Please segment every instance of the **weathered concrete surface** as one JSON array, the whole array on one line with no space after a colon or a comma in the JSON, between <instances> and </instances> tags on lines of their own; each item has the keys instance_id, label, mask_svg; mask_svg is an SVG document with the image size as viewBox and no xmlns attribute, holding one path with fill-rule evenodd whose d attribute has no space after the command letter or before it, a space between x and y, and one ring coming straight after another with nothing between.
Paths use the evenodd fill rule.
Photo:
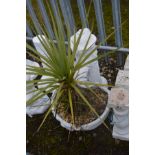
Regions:
<instances>
[{"instance_id":1,"label":"weathered concrete surface","mask_svg":"<svg viewBox=\"0 0 155 155\"><path fill-rule=\"evenodd\" d=\"M126 59L125 65L124 66L124 70L129 70L129 54Z\"/></svg>"},{"instance_id":2,"label":"weathered concrete surface","mask_svg":"<svg viewBox=\"0 0 155 155\"><path fill-rule=\"evenodd\" d=\"M108 103L108 107L109 106L113 108L120 107L128 107L129 101L129 95L128 90L122 87L117 87L119 88L112 88L109 99Z\"/></svg>"},{"instance_id":3,"label":"weathered concrete surface","mask_svg":"<svg viewBox=\"0 0 155 155\"><path fill-rule=\"evenodd\" d=\"M119 70L119 72L118 72L115 84L116 86L120 86L120 87L128 89L129 87L129 71L123 70Z\"/></svg>"}]
</instances>

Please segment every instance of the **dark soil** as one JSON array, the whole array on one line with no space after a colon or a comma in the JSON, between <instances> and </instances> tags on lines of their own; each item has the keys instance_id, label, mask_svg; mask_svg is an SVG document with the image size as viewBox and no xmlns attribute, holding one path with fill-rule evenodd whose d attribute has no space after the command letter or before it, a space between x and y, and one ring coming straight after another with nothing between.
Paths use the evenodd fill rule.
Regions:
<instances>
[{"instance_id":1,"label":"dark soil","mask_svg":"<svg viewBox=\"0 0 155 155\"><path fill-rule=\"evenodd\" d=\"M96 114L92 111L82 99L73 89L72 92L72 99L74 115L75 126L78 127L84 124L90 123L91 122L98 118ZM94 108L98 115L101 115L104 111L106 107L108 97L107 93L102 90L101 89L96 87L97 88L91 88L91 90L84 88L78 88L82 91L81 92L91 105ZM72 121L72 117L69 104L68 101L67 94L66 92L66 96L64 93L63 98L61 98L59 102L59 106L56 108L58 109L57 112L63 119L70 123L74 123ZM92 91L94 92L92 93L91 91Z\"/></svg>"},{"instance_id":2,"label":"dark soil","mask_svg":"<svg viewBox=\"0 0 155 155\"><path fill-rule=\"evenodd\" d=\"M34 155L126 155L130 154L128 149L129 145L128 142L122 141L119 142L121 143L116 143L115 139L112 138L112 134L102 125L95 129L95 130L84 132L85 131L75 132L70 132L60 126L59 122L55 120L55 118L51 115L49 115L49 116L42 127L39 132L35 133L42 120L44 116L43 115L39 115L32 118L27 117L27 143L26 141L27 152L28 152ZM108 119L107 122L108 124Z\"/></svg>"}]
</instances>

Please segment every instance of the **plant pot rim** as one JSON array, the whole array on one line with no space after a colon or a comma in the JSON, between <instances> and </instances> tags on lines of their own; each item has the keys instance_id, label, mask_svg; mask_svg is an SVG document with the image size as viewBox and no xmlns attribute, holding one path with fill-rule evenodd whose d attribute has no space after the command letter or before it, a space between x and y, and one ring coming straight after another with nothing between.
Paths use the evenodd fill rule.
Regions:
<instances>
[{"instance_id":1,"label":"plant pot rim","mask_svg":"<svg viewBox=\"0 0 155 155\"><path fill-rule=\"evenodd\" d=\"M104 111L99 117L100 118L98 118L93 121L89 123L84 124L78 127L73 126L73 124L69 123L66 121L61 117L59 116L61 115L57 114L54 108L53 107L52 112L54 116L60 123L60 125L70 131L83 131L81 130L85 131L92 130L96 128L103 123L103 122L106 118L109 113L110 109L106 104L106 107ZM55 98L56 91L57 90L53 91L53 93L51 99L51 103L52 103L54 96ZM107 93L108 95L108 99L109 97L109 93ZM104 90L101 88L104 92L106 90Z\"/></svg>"}]
</instances>

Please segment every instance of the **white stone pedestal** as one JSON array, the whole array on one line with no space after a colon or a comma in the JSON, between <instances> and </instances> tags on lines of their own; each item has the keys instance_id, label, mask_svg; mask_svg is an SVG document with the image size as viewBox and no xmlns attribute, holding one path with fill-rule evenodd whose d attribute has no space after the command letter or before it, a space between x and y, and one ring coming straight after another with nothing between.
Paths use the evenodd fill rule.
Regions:
<instances>
[{"instance_id":1,"label":"white stone pedestal","mask_svg":"<svg viewBox=\"0 0 155 155\"><path fill-rule=\"evenodd\" d=\"M112 108L113 108L114 115L113 116L113 124L114 124L113 128L113 132L112 134L113 138L123 140L129 140L129 59L127 58L124 69L126 70L119 70L119 72L118 72L115 85L116 87L111 89L111 90L108 101L108 106Z\"/></svg>"},{"instance_id":2,"label":"white stone pedestal","mask_svg":"<svg viewBox=\"0 0 155 155\"><path fill-rule=\"evenodd\" d=\"M122 107L116 107L118 108L113 108L114 112L113 121L114 124L112 136L114 137L112 138L123 140L129 140L129 108L125 107L126 108Z\"/></svg>"}]
</instances>

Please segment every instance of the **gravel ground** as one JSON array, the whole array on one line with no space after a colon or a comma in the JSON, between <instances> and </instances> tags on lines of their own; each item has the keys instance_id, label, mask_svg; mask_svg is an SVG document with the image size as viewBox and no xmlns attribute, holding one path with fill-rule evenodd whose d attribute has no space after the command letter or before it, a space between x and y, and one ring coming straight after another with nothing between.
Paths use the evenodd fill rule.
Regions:
<instances>
[{"instance_id":1,"label":"gravel ground","mask_svg":"<svg viewBox=\"0 0 155 155\"><path fill-rule=\"evenodd\" d=\"M117 59L113 56L114 57L109 57L108 59L108 63L103 59L99 60L100 71L100 75L105 77L107 79L108 83L109 84L110 84L114 85L115 83L116 77L119 69L123 69L123 68L122 66L118 66L116 60ZM98 53L101 54L101 52Z\"/></svg>"}]
</instances>

